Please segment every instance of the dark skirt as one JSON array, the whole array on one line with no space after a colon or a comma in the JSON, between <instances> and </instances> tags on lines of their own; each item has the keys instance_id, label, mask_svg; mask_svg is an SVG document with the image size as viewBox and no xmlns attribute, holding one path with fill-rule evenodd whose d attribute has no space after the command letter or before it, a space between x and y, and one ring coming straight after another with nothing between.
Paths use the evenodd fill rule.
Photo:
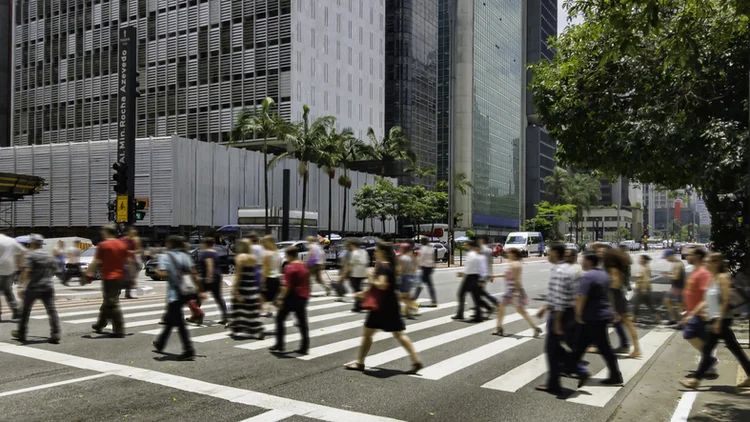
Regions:
<instances>
[{"instance_id":1,"label":"dark skirt","mask_svg":"<svg viewBox=\"0 0 750 422\"><path fill-rule=\"evenodd\" d=\"M628 303L624 293L622 289L610 289L613 296L614 303L613 305L616 312L620 315L627 315L629 312L628 307Z\"/></svg>"},{"instance_id":2,"label":"dark skirt","mask_svg":"<svg viewBox=\"0 0 750 422\"><path fill-rule=\"evenodd\" d=\"M265 302L273 302L276 298L279 292L280 288L280 278L267 278L265 281L265 289L261 293Z\"/></svg>"},{"instance_id":3,"label":"dark skirt","mask_svg":"<svg viewBox=\"0 0 750 422\"><path fill-rule=\"evenodd\" d=\"M394 332L405 331L405 326L400 311L400 305L397 297L395 291L386 291L382 299L378 310L369 312L364 326L371 329L377 329L388 332Z\"/></svg>"}]
</instances>

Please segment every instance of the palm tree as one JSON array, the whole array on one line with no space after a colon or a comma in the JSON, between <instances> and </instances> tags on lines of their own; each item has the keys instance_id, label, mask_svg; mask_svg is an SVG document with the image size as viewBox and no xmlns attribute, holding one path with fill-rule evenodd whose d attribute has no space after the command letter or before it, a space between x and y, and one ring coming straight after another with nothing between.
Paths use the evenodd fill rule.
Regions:
<instances>
[{"instance_id":1,"label":"palm tree","mask_svg":"<svg viewBox=\"0 0 750 422\"><path fill-rule=\"evenodd\" d=\"M332 226L332 183L335 176L335 169L341 164L342 149L342 145L349 141L349 138L355 138L352 129L348 127L343 129L341 132L337 132L335 125L330 125L327 136L322 139L322 143L319 146L317 154L317 165L328 173L329 178L328 185L328 239L331 240Z\"/></svg>"},{"instance_id":2,"label":"palm tree","mask_svg":"<svg viewBox=\"0 0 750 422\"><path fill-rule=\"evenodd\" d=\"M381 177L385 177L385 169L390 165L402 161L407 161L413 166L416 159L415 153L410 149L408 140L401 127L394 125L382 140L378 140L374 131L371 127L368 130L367 135L369 139L369 143L367 151L370 158L380 162Z\"/></svg>"},{"instance_id":3,"label":"palm tree","mask_svg":"<svg viewBox=\"0 0 750 422\"><path fill-rule=\"evenodd\" d=\"M346 230L346 222L348 203L348 191L351 187L352 183L348 173L349 168L356 162L366 156L367 148L366 144L352 135L344 137L343 141L340 145L339 164L343 168L343 173L338 180L338 184L344 189L344 203L342 219L342 235Z\"/></svg>"},{"instance_id":4,"label":"palm tree","mask_svg":"<svg viewBox=\"0 0 750 422\"><path fill-rule=\"evenodd\" d=\"M335 119L333 116L322 116L314 119L311 124L309 116L310 110L307 105L303 105L303 121L294 125L293 130L287 137L288 145L288 151L274 158L269 165L272 167L276 162L288 158L293 158L299 161L298 171L299 175L303 177L302 216L300 224L300 237L304 239L305 217L309 179L309 175L308 166L310 161L315 161L319 146L327 135L327 130L334 123Z\"/></svg>"},{"instance_id":5,"label":"palm tree","mask_svg":"<svg viewBox=\"0 0 750 422\"><path fill-rule=\"evenodd\" d=\"M236 143L249 137L263 136L264 174L264 194L265 216L264 224L265 233L270 233L269 226L269 196L268 173L269 169L268 152L268 142L269 138L275 138L278 140L285 140L292 128L291 124L279 116L277 112L271 110L275 106L275 102L271 97L266 97L262 102L260 108L252 110L243 109L240 113L232 133L232 143Z\"/></svg>"},{"instance_id":6,"label":"palm tree","mask_svg":"<svg viewBox=\"0 0 750 422\"><path fill-rule=\"evenodd\" d=\"M579 232L578 227L584 211L588 212L594 204L598 204L601 197L601 188L600 181L596 178L587 174L575 174L571 181L567 194L567 202L576 206L575 224L576 226L576 243L578 243L579 237Z\"/></svg>"},{"instance_id":7,"label":"palm tree","mask_svg":"<svg viewBox=\"0 0 750 422\"><path fill-rule=\"evenodd\" d=\"M561 200L564 200L570 187L572 181L569 173L565 170L559 167L554 167L552 175L551 175L544 178L544 182L546 186L546 192L551 198L551 204L559 204Z\"/></svg>"},{"instance_id":8,"label":"palm tree","mask_svg":"<svg viewBox=\"0 0 750 422\"><path fill-rule=\"evenodd\" d=\"M459 191L462 195L466 195L469 190L473 189L473 185L465 173L459 172L454 175L454 182L453 180L454 189ZM448 181L443 180L436 182L435 189L438 190L443 190L449 187Z\"/></svg>"}]
</instances>

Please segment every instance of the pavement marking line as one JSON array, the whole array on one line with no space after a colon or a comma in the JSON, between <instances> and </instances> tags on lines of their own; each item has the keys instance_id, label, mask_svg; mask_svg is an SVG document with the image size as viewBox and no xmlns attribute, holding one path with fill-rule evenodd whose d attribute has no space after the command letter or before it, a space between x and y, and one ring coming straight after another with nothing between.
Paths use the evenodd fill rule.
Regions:
<instances>
[{"instance_id":1,"label":"pavement marking line","mask_svg":"<svg viewBox=\"0 0 750 422\"><path fill-rule=\"evenodd\" d=\"M670 422L687 422L690 413L693 405L697 397L698 393L697 391L689 391L683 393L672 417Z\"/></svg>"},{"instance_id":2,"label":"pavement marking line","mask_svg":"<svg viewBox=\"0 0 750 422\"><path fill-rule=\"evenodd\" d=\"M358 320L326 327L310 331L309 337L314 338L349 330L364 327L364 320ZM275 336L270 336L273 337L261 341L257 341L236 346L238 348L250 350L257 350L273 346L275 343ZM422 308L420 313L423 314L447 308L451 306L455 306L456 302L441 305L437 308ZM294 333L285 335L285 339L286 343L301 340L301 335L298 333ZM413 325L407 325L407 332L411 326Z\"/></svg>"},{"instance_id":3,"label":"pavement marking line","mask_svg":"<svg viewBox=\"0 0 750 422\"><path fill-rule=\"evenodd\" d=\"M415 377L430 380L439 380L445 377L482 361L528 342L534 340L534 329L529 329L514 335L523 337L519 339L508 336L484 345L464 353L452 356L452 357L425 368L418 373ZM539 328L543 328L547 322L538 325Z\"/></svg>"},{"instance_id":4,"label":"pavement marking line","mask_svg":"<svg viewBox=\"0 0 750 422\"><path fill-rule=\"evenodd\" d=\"M240 422L276 422L281 421L290 417L295 416L295 414L284 410L274 409L244 420Z\"/></svg>"},{"instance_id":5,"label":"pavement marking line","mask_svg":"<svg viewBox=\"0 0 750 422\"><path fill-rule=\"evenodd\" d=\"M4 353L97 372L138 380L187 392L194 393L260 408L285 411L300 416L332 422L402 422L396 419L378 416L335 408L247 390L210 383L195 379L169 374L156 371L102 361L41 349L4 343L0 343L0 353Z\"/></svg>"},{"instance_id":6,"label":"pavement marking line","mask_svg":"<svg viewBox=\"0 0 750 422\"><path fill-rule=\"evenodd\" d=\"M619 359L618 363L623 379L623 385L627 384L649 361L660 347L670 338L674 335L674 331L658 331L652 330L639 340L643 355L642 359ZM603 407L624 387L606 386L596 383L608 377L608 368L604 369L591 378L588 385L578 390L578 394L570 397L565 401L599 407Z\"/></svg>"},{"instance_id":7,"label":"pavement marking line","mask_svg":"<svg viewBox=\"0 0 750 422\"><path fill-rule=\"evenodd\" d=\"M468 327L445 333L412 343L416 351L421 352L482 332L484 332L496 327L496 321L492 320L481 323L477 323ZM405 349L400 346L389 350L367 357L365 363L374 368L401 358L409 356ZM522 319L523 318L520 314L516 313L505 317L505 323L511 323ZM536 312L536 309L526 309L529 314Z\"/></svg>"},{"instance_id":8,"label":"pavement marking line","mask_svg":"<svg viewBox=\"0 0 750 422\"><path fill-rule=\"evenodd\" d=\"M147 311L136 313L131 314L123 313L123 316L125 319L130 318L134 318L164 314L166 309L160 309L155 311ZM97 322L99 318L97 317L81 319L73 320L67 320L61 322L64 322L74 324L92 323ZM212 308L216 308L219 306L216 304L202 304L201 307L203 309ZM161 307L166 307L163 303Z\"/></svg>"},{"instance_id":9,"label":"pavement marking line","mask_svg":"<svg viewBox=\"0 0 750 422\"><path fill-rule=\"evenodd\" d=\"M100 373L94 375L78 378L47 384L10 391L0 393L0 397L4 397L12 395L20 394L44 389L53 388L59 386L81 382L104 377L111 374L105 373Z\"/></svg>"},{"instance_id":10,"label":"pavement marking line","mask_svg":"<svg viewBox=\"0 0 750 422\"><path fill-rule=\"evenodd\" d=\"M483 388L509 392L515 392L548 372L546 359L546 355L543 351L543 353L522 365L516 367L502 375L488 382L481 386ZM609 334L613 333L615 328L609 328Z\"/></svg>"},{"instance_id":11,"label":"pavement marking line","mask_svg":"<svg viewBox=\"0 0 750 422\"><path fill-rule=\"evenodd\" d=\"M166 308L166 304L163 302L155 303L142 305L138 305L125 307L121 307L122 312L126 312L132 310L149 309L163 307L161 308ZM62 318L86 315L95 314L100 313L98 308L84 311L79 311L59 313L57 318ZM37 319L41 320L48 319L48 317L45 313L44 315L36 315L29 317L32 319ZM86 304L80 307L89 306L101 306L101 304ZM203 302L208 303L209 301Z\"/></svg>"}]
</instances>

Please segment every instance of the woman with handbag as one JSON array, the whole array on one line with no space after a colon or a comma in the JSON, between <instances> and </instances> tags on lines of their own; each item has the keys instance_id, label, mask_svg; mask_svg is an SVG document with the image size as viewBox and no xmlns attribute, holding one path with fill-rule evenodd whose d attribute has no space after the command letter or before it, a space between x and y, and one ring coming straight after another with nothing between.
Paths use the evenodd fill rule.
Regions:
<instances>
[{"instance_id":1,"label":"woman with handbag","mask_svg":"<svg viewBox=\"0 0 750 422\"><path fill-rule=\"evenodd\" d=\"M226 327L232 329L232 338L239 338L243 335L248 335L262 340L264 336L263 328L260 318L261 307L260 298L260 290L256 278L256 258L251 252L250 243L245 240L239 240L236 245L235 268L235 278L233 288L232 322Z\"/></svg>"},{"instance_id":2,"label":"woman with handbag","mask_svg":"<svg viewBox=\"0 0 750 422\"><path fill-rule=\"evenodd\" d=\"M396 291L397 287L395 271L396 263L395 255L392 245L381 243L376 246L375 253L376 265L370 281L370 288L357 296L364 296L362 307L369 311L366 321L361 345L359 351L357 361L344 365L347 370L365 371L364 361L372 344L374 334L379 330L391 332L393 336L407 351L412 361L412 367L408 373L415 374L424 367L417 355L411 342L404 332L405 326L400 313L399 299Z\"/></svg>"},{"instance_id":3,"label":"woman with handbag","mask_svg":"<svg viewBox=\"0 0 750 422\"><path fill-rule=\"evenodd\" d=\"M190 283L184 283L183 277L196 277L196 272L192 260L189 255L181 250L184 243L180 236L170 236L167 240L167 246L169 250L160 256L157 274L163 279L167 280L167 312L164 318L165 325L163 330L156 341L152 342L156 352L161 353L166 346L173 327L177 328L183 347L183 353L179 356L179 360L191 360L196 356L183 318L182 307L188 299L189 294L186 290Z\"/></svg>"}]
</instances>

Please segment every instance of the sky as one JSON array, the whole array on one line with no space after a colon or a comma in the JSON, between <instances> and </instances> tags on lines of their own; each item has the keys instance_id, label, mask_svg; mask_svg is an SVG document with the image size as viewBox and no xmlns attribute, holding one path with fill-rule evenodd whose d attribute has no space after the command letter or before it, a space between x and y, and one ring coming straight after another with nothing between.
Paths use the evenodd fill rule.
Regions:
<instances>
[{"instance_id":1,"label":"sky","mask_svg":"<svg viewBox=\"0 0 750 422\"><path fill-rule=\"evenodd\" d=\"M563 4L564 0L557 0L558 6L558 29L557 27L558 34L561 33L568 24L567 19L567 11L563 8ZM573 23L577 23L582 20L578 18L573 21Z\"/></svg>"}]
</instances>

